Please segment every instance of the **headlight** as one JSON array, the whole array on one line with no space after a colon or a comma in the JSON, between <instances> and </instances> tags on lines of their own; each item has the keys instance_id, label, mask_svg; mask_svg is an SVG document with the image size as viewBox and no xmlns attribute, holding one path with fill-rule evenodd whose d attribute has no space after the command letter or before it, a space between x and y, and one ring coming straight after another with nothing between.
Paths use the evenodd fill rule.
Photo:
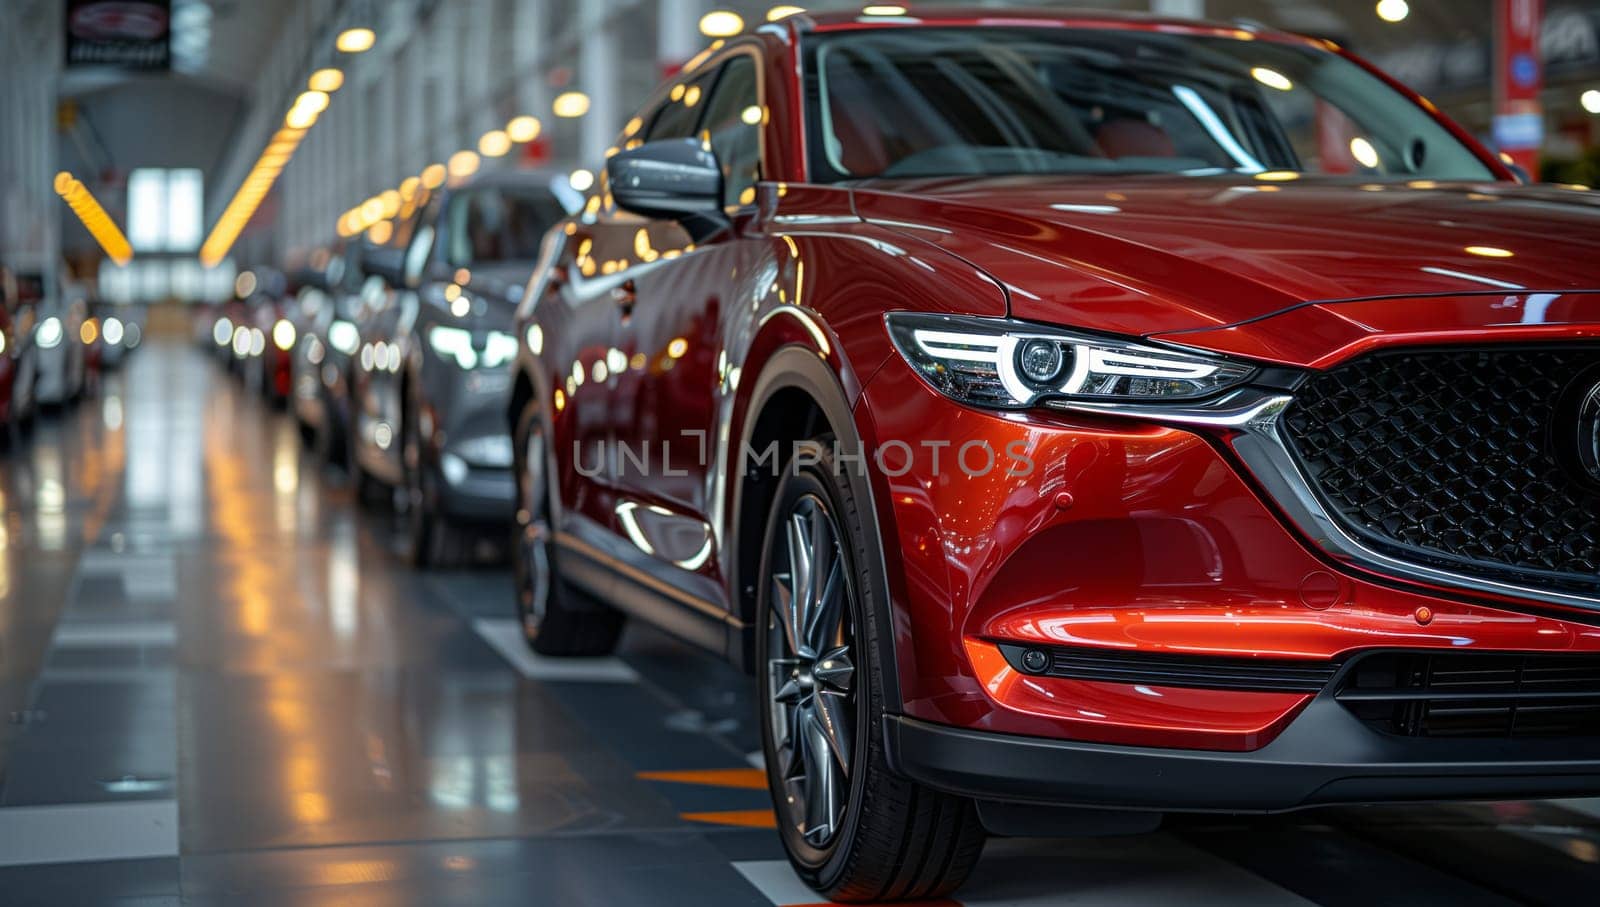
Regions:
<instances>
[{"instance_id":1,"label":"headlight","mask_svg":"<svg viewBox=\"0 0 1600 907\"><path fill-rule=\"evenodd\" d=\"M1050 399L1139 402L1184 402L1206 397L1247 380L1255 371L1252 367L1212 357L999 319L900 313L886 315L889 333L901 355L933 386L948 397L968 405L997 408L1022 408Z\"/></svg>"},{"instance_id":2,"label":"headlight","mask_svg":"<svg viewBox=\"0 0 1600 907\"><path fill-rule=\"evenodd\" d=\"M505 365L515 358L518 348L516 337L512 334L498 331L491 331L488 336L487 343L483 356L483 365L487 368L495 368Z\"/></svg>"},{"instance_id":3,"label":"headlight","mask_svg":"<svg viewBox=\"0 0 1600 907\"><path fill-rule=\"evenodd\" d=\"M436 354L445 359L453 358L462 369L471 370L477 366L478 356L472 345L472 336L469 331L459 328L442 325L435 325L428 329L429 344Z\"/></svg>"},{"instance_id":4,"label":"headlight","mask_svg":"<svg viewBox=\"0 0 1600 907\"><path fill-rule=\"evenodd\" d=\"M292 323L284 319L280 319L275 322L272 331L273 344L283 351L288 351L293 348L296 337L296 329Z\"/></svg>"},{"instance_id":5,"label":"headlight","mask_svg":"<svg viewBox=\"0 0 1600 907\"><path fill-rule=\"evenodd\" d=\"M63 327L59 318L55 316L50 316L41 321L37 329L36 340L39 347L43 349L52 349L59 345L63 338Z\"/></svg>"},{"instance_id":6,"label":"headlight","mask_svg":"<svg viewBox=\"0 0 1600 907\"><path fill-rule=\"evenodd\" d=\"M351 322L343 320L334 320L328 328L328 343L336 350L347 356L354 355L360 344L359 330Z\"/></svg>"}]
</instances>

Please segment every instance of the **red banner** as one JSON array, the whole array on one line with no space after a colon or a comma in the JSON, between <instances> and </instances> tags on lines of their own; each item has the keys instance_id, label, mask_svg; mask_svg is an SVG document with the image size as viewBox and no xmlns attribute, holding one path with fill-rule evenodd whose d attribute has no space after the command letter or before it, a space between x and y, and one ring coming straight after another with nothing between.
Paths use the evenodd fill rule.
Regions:
<instances>
[{"instance_id":1,"label":"red banner","mask_svg":"<svg viewBox=\"0 0 1600 907\"><path fill-rule=\"evenodd\" d=\"M1544 0L1496 0L1496 44L1494 137L1496 145L1534 179L1538 180L1538 155L1544 139L1544 119L1539 97L1543 84L1543 63L1540 51L1540 38L1544 13Z\"/></svg>"}]
</instances>

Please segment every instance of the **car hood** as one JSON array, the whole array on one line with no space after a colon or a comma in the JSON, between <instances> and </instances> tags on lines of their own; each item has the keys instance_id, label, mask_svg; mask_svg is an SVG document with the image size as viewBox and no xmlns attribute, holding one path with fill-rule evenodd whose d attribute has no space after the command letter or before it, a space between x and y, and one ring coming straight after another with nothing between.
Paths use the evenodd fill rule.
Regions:
<instances>
[{"instance_id":1,"label":"car hood","mask_svg":"<svg viewBox=\"0 0 1600 907\"><path fill-rule=\"evenodd\" d=\"M1593 193L1563 188L1461 183L1359 184L1344 180L1271 181L1235 175L1208 177L1157 175L1136 177L1006 177L863 182L852 193L860 217L930 240L965 258L1007 287L1014 317L1140 335L1225 327L1275 314L1306 303L1375 298L1600 290L1600 272L1591 256L1600 243L1600 202Z\"/></svg>"}]
</instances>

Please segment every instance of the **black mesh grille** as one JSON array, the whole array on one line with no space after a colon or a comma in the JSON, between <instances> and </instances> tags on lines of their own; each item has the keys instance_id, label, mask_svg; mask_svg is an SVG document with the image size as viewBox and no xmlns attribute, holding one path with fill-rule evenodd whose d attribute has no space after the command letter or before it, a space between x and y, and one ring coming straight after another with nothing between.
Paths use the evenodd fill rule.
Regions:
<instances>
[{"instance_id":1,"label":"black mesh grille","mask_svg":"<svg viewBox=\"0 0 1600 907\"><path fill-rule=\"evenodd\" d=\"M1284 421L1289 443L1328 510L1364 541L1395 557L1525 585L1581 594L1600 592L1600 499L1556 453L1568 415L1561 401L1579 375L1596 380L1600 349L1557 347L1538 349L1420 351L1369 356L1313 376L1302 385Z\"/></svg>"},{"instance_id":2,"label":"black mesh grille","mask_svg":"<svg viewBox=\"0 0 1600 907\"><path fill-rule=\"evenodd\" d=\"M1600 737L1600 656L1451 653L1425 654L1378 653L1361 657L1346 674L1335 697L1358 718L1381 732L1418 737Z\"/></svg>"}]
</instances>

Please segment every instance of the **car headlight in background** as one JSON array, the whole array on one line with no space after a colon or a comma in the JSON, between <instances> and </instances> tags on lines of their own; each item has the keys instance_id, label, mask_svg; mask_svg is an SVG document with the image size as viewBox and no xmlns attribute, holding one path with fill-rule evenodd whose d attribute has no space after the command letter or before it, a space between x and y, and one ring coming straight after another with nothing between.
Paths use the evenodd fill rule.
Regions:
<instances>
[{"instance_id":1,"label":"car headlight in background","mask_svg":"<svg viewBox=\"0 0 1600 907\"><path fill-rule=\"evenodd\" d=\"M468 330L444 325L434 325L428 329L428 342L434 352L442 358L449 359L453 358L462 369L469 370L476 368L478 361L478 355L472 344L472 335Z\"/></svg>"},{"instance_id":2,"label":"car headlight in background","mask_svg":"<svg viewBox=\"0 0 1600 907\"><path fill-rule=\"evenodd\" d=\"M487 368L496 368L507 364L515 358L518 348L516 337L512 334L498 331L491 331L488 336L486 347L483 356L483 365Z\"/></svg>"},{"instance_id":3,"label":"car headlight in background","mask_svg":"<svg viewBox=\"0 0 1600 907\"><path fill-rule=\"evenodd\" d=\"M948 397L968 405L997 408L1021 408L1049 399L1164 403L1190 401L1206 397L1247 380L1256 371L1252 367L1196 353L1181 352L1117 339L1085 335L1010 320L891 312L886 318L890 335L902 356L933 386Z\"/></svg>"},{"instance_id":4,"label":"car headlight in background","mask_svg":"<svg viewBox=\"0 0 1600 907\"><path fill-rule=\"evenodd\" d=\"M334 320L328 328L328 342L334 349L347 356L354 355L360 345L360 338L359 331L355 325L348 321L342 320Z\"/></svg>"},{"instance_id":5,"label":"car headlight in background","mask_svg":"<svg viewBox=\"0 0 1600 907\"><path fill-rule=\"evenodd\" d=\"M234 327L229 319L225 317L219 319L214 323L213 332L214 342L220 347L228 347L232 342L234 334Z\"/></svg>"},{"instance_id":6,"label":"car headlight in background","mask_svg":"<svg viewBox=\"0 0 1600 907\"><path fill-rule=\"evenodd\" d=\"M231 346L236 358L246 358L249 354L251 344L250 333L249 329L243 326L238 326L234 328L231 340Z\"/></svg>"},{"instance_id":7,"label":"car headlight in background","mask_svg":"<svg viewBox=\"0 0 1600 907\"><path fill-rule=\"evenodd\" d=\"M102 335L107 345L116 346L121 344L124 338L124 329L121 320L114 316L107 316L102 329Z\"/></svg>"},{"instance_id":8,"label":"car headlight in background","mask_svg":"<svg viewBox=\"0 0 1600 907\"><path fill-rule=\"evenodd\" d=\"M488 468L510 468L512 464L512 442L509 435L488 435L463 440L450 444L450 450L467 462L476 466Z\"/></svg>"},{"instance_id":9,"label":"car headlight in background","mask_svg":"<svg viewBox=\"0 0 1600 907\"><path fill-rule=\"evenodd\" d=\"M280 319L275 322L272 331L272 339L275 346L282 351L288 351L292 349L295 343L297 333L293 324L285 319Z\"/></svg>"},{"instance_id":10,"label":"car headlight in background","mask_svg":"<svg viewBox=\"0 0 1600 907\"><path fill-rule=\"evenodd\" d=\"M35 337L37 345L43 349L53 349L61 343L64 333L62 324L59 318L55 316L49 316L39 323Z\"/></svg>"},{"instance_id":11,"label":"car headlight in background","mask_svg":"<svg viewBox=\"0 0 1600 907\"><path fill-rule=\"evenodd\" d=\"M253 327L249 329L249 345L248 352L250 356L255 357L261 356L265 349L266 340L264 332L261 329Z\"/></svg>"}]
</instances>

